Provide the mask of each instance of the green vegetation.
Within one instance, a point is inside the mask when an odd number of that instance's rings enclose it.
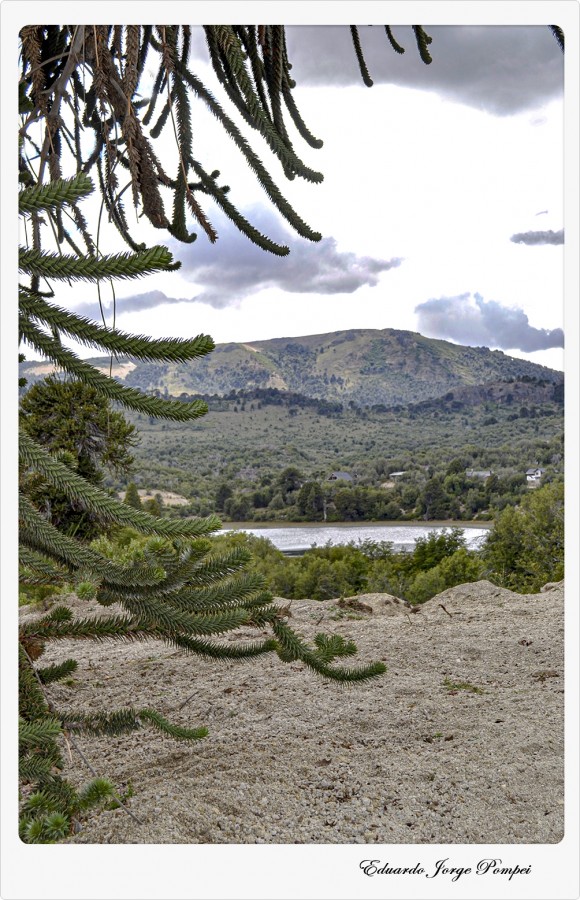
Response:
[[[519,507],[505,509],[497,519],[487,541],[485,556],[491,579],[511,589],[526,593],[539,590],[545,583],[561,580],[564,576],[564,485],[560,482],[538,489],[524,499]]]
[[[98,470],[82,439],[86,431],[73,415],[71,425],[43,430],[38,407],[47,402],[69,400],[69,388],[53,382],[32,390],[25,404],[26,425],[20,436],[21,483],[20,528],[21,581],[26,585],[75,583],[78,598],[95,599],[104,606],[120,604],[124,614],[76,619],[67,605],[58,605],[42,618],[22,624],[20,635],[21,780],[35,786],[22,808],[21,837],[28,842],[45,842],[65,837],[82,811],[109,798],[113,787],[97,778],[79,795],[57,772],[63,765],[56,739],[61,731],[117,734],[138,729],[145,722],[179,740],[196,740],[208,734],[206,728],[184,729],[171,724],[155,710],[130,708],[102,713],[56,710],[43,693],[42,684],[63,678],[76,668],[75,660],[43,674],[35,665],[49,641],[67,638],[130,640],[160,639],[189,652],[221,658],[246,658],[274,650],[284,662],[300,660],[322,675],[342,681],[362,680],[383,673],[386,667],[381,662],[356,669],[332,666],[333,660],[357,652],[353,645],[319,635],[310,648],[285,623],[285,611],[274,605],[261,577],[243,572],[250,556],[242,547],[218,554],[204,537],[220,526],[215,517],[178,523],[154,517],[140,509],[134,485],[127,503],[120,503],[95,486]],[[68,532],[68,520],[38,506],[39,486],[93,517],[104,529],[126,523],[150,538],[136,559],[120,564]],[[34,279],[44,264],[43,252],[37,252],[33,271],[21,255],[21,269],[31,277],[30,287],[22,287],[23,335],[37,348],[45,342],[54,357],[64,352],[55,338],[35,338],[38,332],[33,316],[57,328],[64,315],[41,297]],[[131,408],[142,411],[147,397],[125,389],[69,354],[65,357],[69,368],[84,381],[72,388],[75,398],[98,399],[96,411],[106,413],[109,395]],[[212,639],[243,624],[272,630],[272,639],[227,646]],[[206,407],[198,401],[180,404],[156,399],[151,409],[156,415],[188,420],[204,413]],[[174,355],[199,356],[211,350],[211,342],[200,338],[171,348]],[[116,440],[131,436],[132,431],[115,413],[111,432]],[[88,277],[84,259],[69,260],[69,273]],[[68,331],[83,331],[85,321],[66,313]],[[159,349],[138,339],[137,351],[155,358]],[[103,433],[94,454],[103,459],[110,448]],[[69,444],[76,452],[76,467],[59,455]],[[127,255],[126,278],[137,268],[135,255]],[[38,187],[23,190],[25,200],[41,195]],[[98,343],[98,329],[93,328],[92,340]],[[94,410],[80,402],[90,418]],[[63,186],[61,205],[68,196]],[[81,177],[86,193],[90,186]],[[133,339],[123,338],[129,348]],[[110,334],[103,329],[103,342]],[[121,260],[115,266],[124,272]]]
[[[452,529],[448,532],[434,532],[416,542],[413,552],[395,552],[391,543],[366,541],[335,546],[328,545],[311,549],[299,557],[286,557],[266,539],[238,532],[215,537],[214,542],[223,547],[245,546],[251,550],[253,568],[262,574],[275,594],[288,599],[308,598],[318,600],[346,597],[369,592],[383,592],[393,594],[413,604],[424,602],[439,591],[469,580],[477,580],[483,576],[484,566],[478,554],[467,550],[461,529]],[[427,576],[433,579],[433,591],[427,588]]]
[[[183,579],[194,559],[204,555],[193,543],[187,549],[163,540],[150,549],[142,565],[122,567],[88,548],[86,530],[76,527],[77,536],[70,535],[72,511],[88,515],[104,529],[111,523],[127,522],[148,534],[168,535],[164,523],[117,502],[99,488],[100,474],[97,464],[117,453],[124,468],[131,462],[127,452],[133,429],[107,407],[111,398],[130,408],[191,418],[205,412],[203,404],[182,404],[180,410],[122,387],[81,361],[60,343],[61,330],[107,348],[112,333],[56,308],[40,289],[40,277],[60,277],[53,264],[53,256],[40,250],[40,212],[50,218],[92,191],[91,181],[84,175],[55,184],[53,193],[31,183],[33,177],[25,165],[19,206],[24,215],[29,209],[35,248],[19,254],[23,281],[19,290],[21,337],[78,378],[73,384],[52,381],[33,389],[24,401],[20,437],[20,545],[21,583],[25,586],[66,590],[75,585],[79,598],[96,598],[105,605],[119,601],[128,615],[76,618],[65,604],[56,605],[46,616],[21,624],[19,645],[20,779],[25,791],[21,808],[20,836],[25,842],[46,843],[65,837],[85,811],[108,800],[114,790],[108,781],[96,778],[79,792],[59,774],[63,764],[58,738],[64,731],[74,745],[73,731],[116,734],[134,730],[146,722],[180,740],[201,738],[206,731],[176,728],[153,711],[126,709],[103,713],[82,713],[57,710],[47,697],[43,685],[64,678],[76,669],[76,659],[44,669],[37,664],[48,642],[65,638],[108,640],[141,640],[164,636],[175,643],[197,629],[162,606],[153,596],[179,576]],[[97,258],[66,257],[67,277],[91,280],[107,271],[127,277],[140,272],[171,267],[171,255],[158,247],[156,251],[100,259],[96,277],[91,264]],[[141,354],[155,357],[173,349],[173,355],[196,357],[211,350],[212,342],[202,338],[168,348],[117,334],[113,339]],[[196,539],[216,526],[213,520],[202,521],[171,531],[177,537]],[[224,577],[218,566],[213,578]]]
[[[563,512],[563,486],[561,482],[540,487],[529,494],[517,508],[508,507],[497,516],[481,549],[468,551],[462,529],[458,528],[432,532],[424,538],[416,539],[413,551],[395,552],[391,543],[366,540],[343,545],[314,547],[298,557],[287,557],[267,539],[239,531],[213,536],[213,547],[223,553],[242,548],[251,556],[250,570],[260,575],[273,593],[282,598],[323,600],[350,597],[366,593],[390,593],[413,605],[421,604],[448,588],[483,579],[521,593],[537,592],[546,582],[562,580],[564,571]],[[92,543],[92,548],[121,563],[141,559],[147,541],[130,529],[122,529]]]
[[[104,430],[99,431],[99,414],[108,414],[108,397],[127,407],[170,419],[191,420],[205,413],[204,403],[163,401],[120,386],[64,349],[56,336],[60,327],[75,335],[90,331],[91,342],[107,346],[111,333],[51,305],[38,290],[38,272],[51,272],[51,258],[36,250],[33,266],[23,251],[19,265],[31,282],[21,288],[22,338],[61,363],[81,381],[71,389],[54,381],[35,387],[24,401],[26,426],[20,432],[21,495],[20,500],[20,558],[23,585],[75,585],[78,598],[95,599],[103,606],[120,605],[124,613],[77,619],[66,605],[57,605],[44,617],[23,623],[20,630],[20,776],[23,784],[34,786],[22,805],[21,836],[26,842],[48,842],[65,837],[85,810],[110,798],[112,785],[96,778],[79,794],[57,771],[63,767],[57,736],[79,730],[94,734],[119,734],[140,729],[144,722],[178,740],[197,740],[207,735],[207,728],[188,729],[173,725],[155,710],[127,708],[106,713],[56,710],[43,691],[44,682],[65,679],[76,667],[75,659],[43,672],[36,663],[49,641],[70,638],[126,641],[159,639],[192,653],[220,658],[247,658],[274,650],[284,662],[300,660],[320,674],[341,681],[361,681],[385,672],[382,662],[358,668],[336,667],[333,661],[356,652],[354,645],[318,634],[311,648],[286,625],[286,612],[275,605],[260,576],[244,572],[250,556],[242,547],[217,554],[204,536],[220,527],[215,517],[177,522],[155,517],[142,510],[134,484],[127,503],[121,503],[98,488],[99,474],[94,458],[105,459],[111,448]],[[52,504],[39,507],[40,488],[51,497],[62,497],[64,505],[90,514],[105,532],[113,525],[129,525],[148,539],[137,557],[121,564],[68,532],[70,514],[52,514]],[[168,355],[195,358],[210,351],[213,343],[205,337],[163,345],[116,334],[129,350],[154,359]],[[44,429],[39,409],[67,402],[80,396],[82,412],[70,423]],[[242,625],[271,629],[272,638],[242,645],[217,643],[214,638]],[[83,175],[61,186],[59,208],[91,187]],[[115,260],[114,273],[129,277],[139,270],[140,254],[127,254]],[[67,275],[90,280],[92,269],[81,256],[67,259]],[[44,190],[31,186],[21,191],[22,206],[42,209]],[[133,431],[118,414],[111,414],[114,440],[130,439]],[[96,412],[94,453],[89,452],[85,425]],[[158,253],[157,268],[171,266],[170,255]],[[40,331],[38,323],[49,324],[53,338]]]
[[[79,792],[60,774],[63,763],[58,741],[63,732],[74,745],[73,732],[117,735],[149,725],[178,740],[198,740],[207,734],[206,728],[188,729],[173,725],[154,709],[84,712],[55,709],[43,685],[68,677],[76,668],[76,659],[43,670],[37,663],[49,642],[66,638],[122,641],[160,639],[194,654],[243,659],[274,650],[284,662],[300,660],[320,674],[343,682],[369,679],[385,671],[382,662],[355,669],[332,664],[357,652],[352,643],[318,634],[311,648],[294,633],[258,576],[244,572],[249,556],[241,549],[219,555],[204,537],[220,526],[215,516],[175,523],[113,498],[101,489],[98,463],[111,458],[111,434],[128,448],[132,430],[107,403],[168,421],[190,422],[207,412],[204,402],[163,400],[116,381],[64,346],[62,338],[148,362],[187,362],[205,356],[215,346],[209,337],[157,341],[108,329],[55,306],[51,282],[110,283],[177,268],[166,247],[147,248],[131,237],[121,198],[117,167],[128,169],[134,205],[155,225],[187,244],[196,238],[186,229],[186,204],[212,242],[217,238],[194,194],[210,194],[244,233],[265,250],[284,255],[289,251],[257,232],[227,199],[227,190],[194,159],[188,89],[200,95],[245,156],[275,206],[304,238],[320,239],[283,198],[250,146],[188,67],[191,29],[172,26],[28,26],[21,31],[19,198],[26,244],[19,252],[20,339],[77,383],[69,389],[56,382],[40,387],[24,405],[20,442],[20,559],[23,586],[76,587],[79,598],[96,599],[102,606],[120,605],[124,613],[77,619],[65,604],[56,605],[42,618],[23,622],[20,632],[19,710],[20,720],[21,839],[42,844],[64,838],[87,809],[111,800],[111,783],[97,777]],[[315,145],[293,102],[282,26],[266,26],[258,44],[254,27],[210,26],[206,30],[213,67],[230,83],[230,99],[263,135],[289,178],[322,179],[303,164],[289,143],[281,115],[282,98],[304,138]],[[150,538],[138,559],[121,565],[88,545],[77,521],[74,536],[70,534],[72,511],[88,515],[106,531],[113,526],[128,525]],[[102,200],[130,252],[103,254],[83,216],[78,203],[94,189],[88,171],[96,167]],[[180,161],[174,181],[166,175],[143,128],[151,119],[161,88],[168,85],[168,98],[152,133],[158,135],[171,116]],[[67,391],[77,392],[80,419],[96,417],[101,446],[92,449],[76,434],[59,434]],[[243,624],[271,631],[273,637],[244,645],[220,644],[214,638]],[[150,103],[143,103],[136,94],[149,50],[157,53],[158,71]],[[45,430],[38,411],[49,388],[61,408]],[[160,184],[173,193],[173,221],[166,216]],[[46,232],[54,237],[56,253],[46,247]],[[279,61],[274,74],[268,62],[273,51]],[[85,131],[93,131],[94,147],[82,139]],[[107,430],[100,428],[100,415],[107,414]],[[69,179],[62,176],[67,166],[75,173]],[[252,77],[246,65],[248,53],[252,58]],[[266,85],[272,110],[262,91]]]
[[[156,423],[141,415],[132,417],[141,437],[135,451],[140,489],[176,491],[190,502],[166,513],[179,516],[202,515],[217,510],[230,521],[332,521],[457,520],[492,519],[497,510],[518,504],[530,490],[525,473],[532,465],[544,468],[543,483],[563,477],[563,404],[549,397],[554,388],[528,380],[494,387],[527,392],[526,417],[513,412],[513,404],[491,400],[478,401],[457,411],[445,396],[418,410],[417,406],[382,411],[348,408],[321,413],[314,405],[300,405],[280,391],[270,399],[256,400],[252,394],[227,398],[206,397],[210,414],[187,427],[177,423]],[[328,479],[336,470],[346,472],[353,481]],[[108,483],[120,492],[125,486],[120,479]],[[287,470],[293,472],[293,483],[285,484]],[[484,478],[480,473],[491,470],[492,475]]]
[[[130,506],[136,509],[142,509],[142,504],[141,499],[136,485],[134,482],[130,482],[128,485],[125,493],[124,502]]]
[[[37,250],[20,252],[20,269],[29,282],[20,286],[21,337],[78,379],[70,384],[52,380],[36,386],[24,397],[20,441],[20,554],[22,586],[61,588],[64,597],[73,586],[79,599],[96,599],[102,606],[121,605],[122,615],[76,617],[62,601],[39,619],[26,621],[20,627],[20,778],[23,788],[20,835],[28,843],[46,843],[66,837],[87,809],[115,798],[110,782],[96,777],[79,793],[60,774],[63,764],[58,738],[63,732],[74,746],[74,732],[119,735],[149,725],[178,740],[196,741],[206,736],[207,728],[178,728],[155,710],[127,708],[102,712],[56,709],[43,688],[50,682],[66,679],[77,668],[76,659],[43,669],[36,664],[49,642],[68,638],[102,640],[161,640],[191,653],[220,658],[246,658],[275,651],[283,662],[300,660],[321,675],[340,681],[360,681],[385,672],[382,662],[353,668],[334,666],[334,660],[357,653],[352,643],[318,634],[310,647],[287,625],[285,611],[275,605],[260,576],[244,571],[250,556],[242,547],[219,554],[204,537],[220,527],[216,517],[178,522],[153,516],[142,509],[135,485],[124,504],[102,490],[99,463],[116,459],[125,470],[131,461],[128,451],[134,429],[108,407],[111,399],[131,410],[185,422],[202,416],[207,407],[201,401],[183,402],[157,399],[120,385],[63,348],[58,331],[90,339],[92,343],[107,347],[112,333],[52,305],[38,287],[40,274],[55,277],[52,256]],[[105,268],[119,277],[132,277],[144,269],[166,269],[172,265],[169,252],[143,252],[95,261],[79,256],[66,258],[67,277],[97,281]],[[204,336],[188,341],[148,341],[115,332],[114,340],[140,356],[196,358],[209,352],[214,344]],[[83,517],[105,534],[112,526],[129,525],[146,541],[139,551],[121,563],[87,543],[90,533]],[[242,625],[270,629],[272,637],[245,644],[222,644],[214,638]],[[82,175],[59,185],[57,210],[91,191],[89,179]],[[21,208],[50,213],[43,188],[32,186],[21,190]],[[52,337],[40,328],[48,324]]]
[[[366,541],[344,545],[313,548],[300,557],[286,557],[267,540],[241,532],[231,532],[213,539],[221,547],[246,546],[251,550],[253,568],[264,576],[274,593],[289,599],[308,598],[322,600],[371,592],[387,592],[416,605],[453,586],[485,579],[520,593],[535,593],[546,583],[564,578],[564,485],[560,482],[536,489],[523,499],[521,505],[498,513],[481,550],[468,550],[461,529],[430,533],[427,537],[416,540],[414,551],[396,552],[390,543]]]
[[[197,365],[135,361],[128,367],[122,367],[128,360],[119,358],[112,371],[128,385],[146,391],[175,396],[201,394],[232,399],[238,408],[259,403],[279,404],[296,411],[309,407],[330,414],[350,405],[363,409],[381,409],[418,403],[417,415],[429,411],[431,399],[457,410],[469,408],[475,400],[503,403],[513,412],[528,404],[532,397],[550,399],[563,378],[559,372],[485,348],[466,347],[425,337],[413,332],[390,329],[356,329],[319,335],[262,341],[249,344],[218,344],[212,354]],[[526,387],[540,381],[545,388],[543,395]],[[27,378],[34,378],[35,364],[30,363],[25,366]]]
[[[134,426],[128,423],[120,412],[112,410],[110,402],[91,385],[81,382],[64,382],[51,377],[37,383],[23,396],[20,406],[20,425],[32,439],[57,455],[60,461],[95,487],[102,485],[106,471],[118,475],[127,475],[134,461],[130,452],[137,442]],[[23,477],[23,487],[35,506],[44,512],[55,527],[79,538],[90,539],[100,532],[101,526],[97,518],[73,500],[69,500],[62,491],[55,490],[37,473]]]

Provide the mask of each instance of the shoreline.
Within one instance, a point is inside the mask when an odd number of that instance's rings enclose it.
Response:
[[[250,520],[239,522],[222,521],[222,530],[266,529],[283,528],[334,527],[338,528],[391,527],[402,527],[491,528],[493,524],[492,520],[483,521],[473,520],[464,521],[450,520],[369,520],[352,522],[346,521],[335,522],[321,521],[303,521],[299,522],[278,520],[272,521],[257,521]]]

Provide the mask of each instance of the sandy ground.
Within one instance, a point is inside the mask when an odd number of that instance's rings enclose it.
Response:
[[[336,632],[355,639],[359,650],[358,662],[384,659],[388,673],[366,685],[344,686],[320,678],[300,664],[282,664],[274,654],[250,661],[220,662],[183,655],[161,644],[53,645],[42,658],[43,665],[77,654],[82,661],[72,684],[51,684],[49,693],[56,706],[90,710],[108,710],[126,705],[154,707],[173,721],[188,726],[208,725],[210,736],[194,744],[177,743],[148,728],[120,738],[79,738],[79,744],[97,773],[112,778],[119,792],[134,790],[127,807],[142,821],[139,825],[121,809],[92,814],[72,843],[553,843],[563,838],[564,799],[563,766],[563,687],[564,591],[562,582],[536,595],[519,595],[484,582],[456,587],[430,600],[415,614],[390,595],[372,593],[340,607],[338,601],[292,601],[290,624],[304,635]],[[74,749],[66,773],[78,785],[92,777]],[[245,630],[231,639],[255,639],[257,632]]]
[[[175,506],[186,505],[191,501],[186,498],[173,492],[158,490],[154,491],[143,489],[137,489],[141,500],[153,499],[155,495],[159,494],[160,495],[165,506]],[[119,499],[124,500],[126,491],[122,491],[117,494]]]

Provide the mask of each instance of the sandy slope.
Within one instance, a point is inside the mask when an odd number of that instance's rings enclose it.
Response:
[[[564,790],[563,781],[563,582],[537,595],[518,595],[484,581],[447,590],[411,615],[400,601],[381,593],[357,598],[366,608],[340,608],[336,602],[293,601],[291,625],[305,635],[336,631],[357,641],[360,660],[384,659],[388,674],[368,684],[346,687],[320,679],[299,664],[284,665],[273,655],[249,662],[216,662],[183,655],[161,645],[83,645],[76,685],[51,685],[50,694],[57,707],[109,709],[125,705],[150,706],[184,725],[207,724],[211,735],[195,745],[180,744],[147,730],[121,738],[79,740],[97,773],[111,777],[122,792],[130,781],[135,791],[128,806],[143,821],[140,827],[120,809],[92,816],[72,841],[87,843],[539,843],[559,841],[563,835]],[[91,776],[75,752],[68,773],[79,784]],[[81,648],[62,645],[50,648],[42,663],[63,659]]]

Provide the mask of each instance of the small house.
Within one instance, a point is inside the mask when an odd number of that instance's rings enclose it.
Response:
[[[545,469],[537,467],[526,470],[526,476],[527,482],[532,483],[536,483],[540,481],[542,477],[545,473]]]
[[[476,479],[480,479],[484,480],[488,478],[493,474],[492,470],[480,470],[466,469],[465,474],[467,478]]]
[[[332,472],[328,477],[327,481],[338,481],[353,482],[353,477],[349,473],[345,472],[337,471],[339,472]]]

